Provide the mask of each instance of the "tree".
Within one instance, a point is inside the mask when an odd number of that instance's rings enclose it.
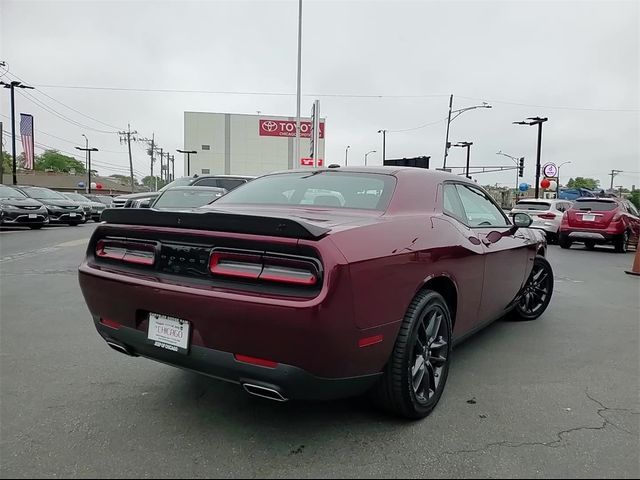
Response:
[[[146,176],[141,180],[141,184],[151,189],[155,189],[156,183],[157,180],[157,184],[158,190],[166,185],[166,182],[163,182],[159,177],[155,176],[154,177],[150,176]]]
[[[589,178],[583,177],[577,177],[574,179],[572,178],[568,181],[567,186],[569,188],[582,188],[590,190],[595,190],[599,188],[600,181],[596,179]]]
[[[640,208],[640,190],[633,190],[629,199],[639,210]]]
[[[84,164],[74,158],[63,154],[56,150],[45,150],[43,153],[35,158],[35,170],[40,171],[48,171],[69,173],[74,170],[78,174],[82,174],[86,172]]]

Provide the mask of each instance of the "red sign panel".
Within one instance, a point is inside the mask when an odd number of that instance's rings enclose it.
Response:
[[[314,158],[304,157],[300,159],[300,162],[301,166],[309,166],[313,167],[314,165]],[[317,167],[322,167],[323,165],[323,159],[318,159]]]
[[[289,137],[295,137],[296,133],[296,121],[268,120],[261,120],[259,122],[259,135],[262,136]],[[310,138],[311,132],[311,122],[302,121],[300,127],[300,138]],[[324,139],[324,121],[320,125],[319,137]]]

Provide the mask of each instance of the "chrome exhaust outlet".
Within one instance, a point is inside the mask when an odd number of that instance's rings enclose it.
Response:
[[[128,356],[135,357],[135,355],[122,345],[119,344],[111,341],[106,341],[107,345],[113,349],[119,352]]]
[[[274,401],[281,402],[286,402],[289,400],[284,397],[281,393],[274,389],[266,387],[253,384],[244,383],[242,385],[245,391],[250,395]]]

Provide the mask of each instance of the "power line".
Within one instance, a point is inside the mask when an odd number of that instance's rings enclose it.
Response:
[[[519,106],[539,108],[547,109],[564,110],[589,111],[600,112],[613,112],[624,113],[639,112],[639,109],[620,109],[598,108],[581,107],[561,106],[556,106],[532,104],[523,103],[499,100],[494,100],[483,98],[474,97],[456,96],[460,98],[477,101],[485,101],[491,103]]]
[[[405,129],[397,130],[387,130],[388,133],[399,133],[418,130],[424,128],[438,124],[443,122],[447,120],[447,117],[444,118],[437,121],[431,122],[415,127]]]

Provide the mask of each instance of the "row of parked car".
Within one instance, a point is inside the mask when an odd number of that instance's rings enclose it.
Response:
[[[27,186],[12,186],[0,185],[0,225],[11,226],[27,226],[33,229],[39,229],[48,224],[60,224],[77,225],[91,220],[99,221],[102,213],[106,208],[149,208],[174,210],[195,208],[211,203],[226,193],[248,182],[254,178],[246,176],[212,175],[198,176],[179,178],[157,192],[148,192],[116,196],[98,195],[60,192],[41,187]]]
[[[634,204],[625,199],[614,197],[584,197],[571,201],[563,199],[527,199],[519,201],[511,211],[511,215],[518,213],[527,213],[533,220],[531,227],[545,230],[549,243],[559,243],[560,247],[567,249],[571,247],[573,243],[583,243],[587,249],[594,249],[596,245],[608,244],[613,245],[618,252],[626,252],[631,242],[637,239],[640,234],[640,213]]]

